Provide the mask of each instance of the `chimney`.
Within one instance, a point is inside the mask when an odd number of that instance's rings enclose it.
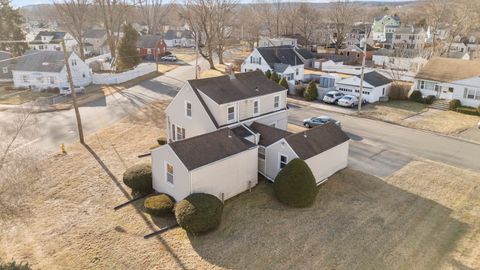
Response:
[[[235,75],[233,65],[228,65],[228,73],[230,80],[232,80],[236,78]]]

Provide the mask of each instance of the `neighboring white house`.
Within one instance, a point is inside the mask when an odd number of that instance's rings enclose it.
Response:
[[[423,28],[419,27],[416,28],[412,26],[407,26],[401,27],[396,28],[393,34],[392,45],[393,43],[393,49],[417,49],[415,50],[423,49],[427,40],[427,33]]]
[[[257,162],[258,149],[257,145],[237,137],[228,127],[219,130],[161,146],[152,151],[152,167],[153,187],[156,191],[168,194],[178,202],[193,193],[207,193],[226,200],[256,185],[258,181],[257,175],[258,171]]]
[[[168,48],[177,47],[186,47],[190,48],[195,47],[195,40],[192,31],[188,30],[169,30],[165,33],[164,38],[164,40]]]
[[[370,103],[379,101],[380,97],[384,96],[388,96],[390,89],[392,81],[386,77],[375,71],[372,71],[364,74],[363,92],[362,99]],[[336,90],[341,92],[347,95],[359,96],[360,90],[360,81],[361,83],[360,75],[356,75],[342,80],[336,83]]]
[[[280,46],[276,47],[269,47],[255,48],[253,52],[244,60],[241,66],[241,71],[244,72],[256,70],[260,70],[265,73],[268,70],[278,73],[282,77],[286,78],[290,85],[294,85],[296,82],[304,80],[304,63],[297,52],[296,52],[294,47],[288,46]]]
[[[443,99],[458,99],[463,106],[479,107],[480,103],[480,62],[449,58],[436,57],[431,59],[420,71],[415,77],[414,90],[420,90],[424,96],[433,95],[438,98]]]
[[[30,51],[20,58],[18,58],[12,69],[14,87],[29,87],[33,90],[40,90],[49,88],[64,87],[68,86],[66,67],[64,61],[64,53],[60,51]],[[81,60],[79,56],[73,52],[69,52],[68,60],[70,64],[74,86],[85,86],[90,84],[92,80],[89,68],[85,62]]]
[[[306,131],[293,134],[284,130],[278,129],[255,122],[249,127],[254,133],[259,134],[259,138],[258,142],[259,148],[258,171],[269,180],[273,181],[282,168],[286,166],[292,159],[299,158],[305,161],[312,171],[315,177],[317,184],[324,182],[327,178],[336,172],[346,167],[348,163],[349,138],[335,123],[330,123],[310,129]]]
[[[214,131],[221,128],[238,125],[242,123],[249,124],[256,121],[282,129],[287,129],[287,116],[286,105],[287,89],[265,77],[263,73],[259,71],[249,72],[210,78],[190,80],[184,85],[166,109],[167,125],[167,137],[169,141],[176,141]]]
[[[297,39],[291,38],[282,37],[280,38],[268,38],[264,37],[259,40],[257,48],[258,47],[267,47],[286,46],[291,46],[296,47],[297,45]]]
[[[380,49],[373,53],[372,58],[375,66],[380,67],[385,69],[400,70],[408,71],[417,72],[428,62],[428,53],[422,53],[418,50],[403,49],[397,50]]]
[[[67,51],[72,51],[78,43],[75,40],[70,34],[66,32],[52,31],[40,31],[36,36],[34,40],[29,43],[29,48],[33,50],[59,51],[63,50],[62,49],[61,41],[65,39],[65,43]]]

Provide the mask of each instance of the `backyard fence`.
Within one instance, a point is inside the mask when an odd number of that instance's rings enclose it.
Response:
[[[106,84],[104,85],[119,84],[125,82],[150,73],[156,71],[156,64],[152,63],[145,63],[141,64],[134,69],[122,73],[100,74],[93,74],[92,79],[94,84]]]

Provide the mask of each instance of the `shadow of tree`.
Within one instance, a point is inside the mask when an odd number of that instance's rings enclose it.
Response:
[[[277,202],[274,197],[271,187],[262,182],[250,193],[245,193],[226,202],[222,223],[219,229],[203,236],[189,236],[192,246],[201,257],[215,265],[232,269],[411,269],[434,269],[452,250],[469,226],[451,217],[452,210],[435,202],[405,191],[389,184],[378,178],[349,169],[345,169],[335,175],[321,187],[315,204],[311,207],[303,209],[291,209]]]

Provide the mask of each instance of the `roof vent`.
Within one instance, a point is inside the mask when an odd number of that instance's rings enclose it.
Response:
[[[228,129],[228,138],[232,138],[232,137],[230,133],[230,129],[228,127],[227,131]]]
[[[258,87],[256,87],[255,90],[257,93],[259,91]]]
[[[306,131],[304,131],[304,136],[303,134],[304,138],[308,138]]]
[[[46,66],[50,64],[48,62],[44,62],[43,61],[42,66]]]

